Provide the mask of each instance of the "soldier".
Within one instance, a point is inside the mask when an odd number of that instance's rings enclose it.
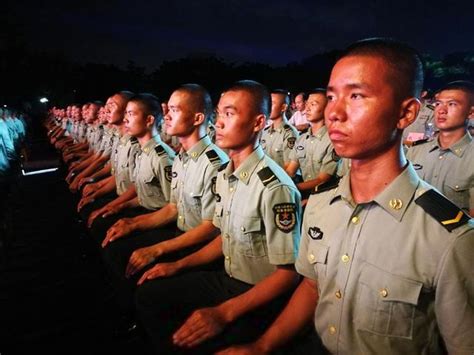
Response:
[[[105,236],[105,232],[119,217],[134,216],[156,210],[161,208],[169,202],[171,177],[171,167],[174,156],[173,150],[160,140],[159,135],[154,135],[154,125],[159,123],[161,119],[161,106],[157,98],[150,94],[139,94],[132,97],[127,104],[124,122],[125,133],[136,139],[142,151],[137,155],[135,164],[130,167],[134,171],[129,173],[130,165],[124,166],[115,165],[115,182],[118,188],[122,188],[121,180],[130,178],[133,183],[123,182],[127,189],[118,197],[101,208],[90,214],[87,225],[91,227],[97,217],[102,216],[102,220],[98,220],[94,227],[93,234],[101,241]],[[113,216],[104,222],[103,218]],[[114,155],[118,157],[118,152]]]
[[[251,81],[242,81],[235,84],[220,96],[216,125],[216,141],[220,147],[229,149],[231,160],[227,166],[218,173],[216,184],[216,196],[217,200],[213,223],[220,229],[221,235],[200,250],[175,262],[162,264],[145,273],[139,281],[141,285],[137,290],[137,310],[141,321],[159,353],[171,352],[171,340],[177,347],[192,348],[194,352],[204,351],[211,352],[230,343],[241,342],[255,337],[278,310],[286,295],[294,286],[298,279],[293,267],[295,253],[299,238],[300,206],[300,194],[287,174],[264,153],[258,142],[270,110],[270,96],[264,85]],[[155,279],[207,263],[218,258],[224,255],[225,271],[193,271],[171,278]]]
[[[421,60],[414,50],[393,40],[370,39],[356,43],[347,49],[332,70],[328,87],[328,103],[325,113],[329,134],[338,155],[351,159],[351,170],[339,182],[319,186],[317,194],[311,196],[305,211],[300,248],[296,268],[304,277],[284,311],[259,340],[241,349],[229,349],[227,353],[267,353],[285,343],[312,319],[325,347],[332,353],[379,353],[388,354],[443,353],[443,343],[449,353],[472,353],[474,349],[474,287],[471,258],[474,253],[474,221],[419,177],[405,158],[401,146],[402,130],[415,120],[420,104],[417,98],[421,91],[423,76]],[[314,353],[316,341],[304,343],[302,339],[294,344],[293,352]]]
[[[435,124],[440,133],[435,140],[414,146],[408,150],[407,157],[413,164],[419,176],[435,187],[459,207],[474,217],[474,144],[471,136],[467,129],[469,117],[474,111],[474,84],[470,82],[457,81],[448,84],[439,91],[435,103]]]
[[[328,135],[326,126],[324,124],[324,110],[327,104],[326,93],[325,89],[316,89],[309,93],[308,99],[306,105],[306,117],[311,127],[297,139],[295,146],[290,155],[290,163],[285,171],[293,178],[300,169],[303,182],[298,182],[297,186],[301,193],[304,199],[308,198],[310,191],[318,185],[327,181],[336,174],[337,162],[339,158],[335,153]]]
[[[272,105],[270,116],[271,124],[264,129],[260,142],[266,154],[284,169],[290,164],[290,154],[294,147],[295,142],[298,136],[298,133],[296,129],[288,123],[285,113],[289,104],[289,96],[287,91],[279,89],[271,91]]]

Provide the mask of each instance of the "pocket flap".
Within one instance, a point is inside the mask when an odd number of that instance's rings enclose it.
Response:
[[[396,301],[410,304],[417,305],[419,297],[423,284],[420,282],[387,272],[369,264],[365,264],[362,270],[360,281],[362,283],[369,287],[372,291],[377,293],[382,301]]]

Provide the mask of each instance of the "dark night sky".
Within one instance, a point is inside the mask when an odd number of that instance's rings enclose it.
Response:
[[[63,54],[80,62],[89,61],[122,65],[131,60],[150,69],[157,67],[162,61],[176,59],[191,53],[214,54],[230,62],[255,61],[276,65],[297,61],[318,53],[342,48],[354,40],[374,36],[390,36],[406,41],[423,53],[429,53],[436,56],[459,51],[474,51],[474,1],[460,0],[441,4],[425,1],[366,1],[351,2],[334,0],[326,2],[311,0],[274,1],[252,0],[147,1],[135,0],[124,1],[94,0],[32,1],[16,0],[7,13],[8,21],[17,33],[21,35],[29,48]]]

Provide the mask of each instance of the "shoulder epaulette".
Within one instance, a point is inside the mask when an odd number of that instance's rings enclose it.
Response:
[[[263,184],[266,186],[272,182],[275,181],[280,181],[271,169],[272,168],[266,167],[262,169],[257,173]]]
[[[271,126],[272,125],[270,125],[266,127],[265,126],[264,131],[269,129]]]
[[[205,153],[211,163],[218,163],[220,162],[220,158],[216,151],[212,149]]]
[[[466,223],[470,219],[469,216],[460,209],[453,203],[435,190],[432,189],[427,191],[415,200],[415,203],[421,207],[444,227],[450,232],[460,226]]]
[[[159,145],[158,145],[154,148],[156,152],[156,153],[161,156],[162,155],[166,154],[165,148],[163,146]]]
[[[331,153],[331,157],[333,161],[338,162],[341,158],[334,149],[333,149]]]
[[[291,132],[292,129],[290,125],[288,124],[284,124],[283,128],[286,130],[290,130]]]
[[[331,190],[337,187],[341,178],[342,177],[336,176],[338,175],[333,175],[329,180],[315,187],[311,193],[312,194],[317,194],[322,193],[322,192]]]
[[[130,140],[132,144],[134,144],[138,143],[138,139],[135,137],[131,137]]]
[[[426,139],[423,139],[412,142],[412,145],[410,146],[415,146],[423,144],[428,142],[429,141],[428,138],[424,138]]]
[[[435,106],[431,104],[428,104],[425,106],[432,110],[436,109],[435,108]]]
[[[228,161],[224,163],[218,168],[218,172],[223,171],[227,166],[229,162]]]

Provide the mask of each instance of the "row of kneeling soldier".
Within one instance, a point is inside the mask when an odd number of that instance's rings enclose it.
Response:
[[[119,92],[108,98],[104,106],[100,102],[54,110],[48,127],[52,141],[70,167],[67,178],[71,191],[81,193],[78,210],[98,245],[116,291],[118,308],[127,324],[140,326],[154,351],[160,354],[181,352],[230,354],[297,353],[474,353],[474,222],[474,148],[467,124],[474,113],[474,85],[466,81],[451,82],[437,91],[420,115],[420,97],[423,86],[423,70],[419,55],[411,47],[393,40],[378,38],[359,41],[348,47],[332,69],[327,88],[305,92],[307,129],[301,132],[287,121],[288,92],[280,89],[270,90],[258,82],[247,80],[236,82],[222,93],[215,108],[207,91],[197,83],[178,86],[164,106],[154,95]]]

